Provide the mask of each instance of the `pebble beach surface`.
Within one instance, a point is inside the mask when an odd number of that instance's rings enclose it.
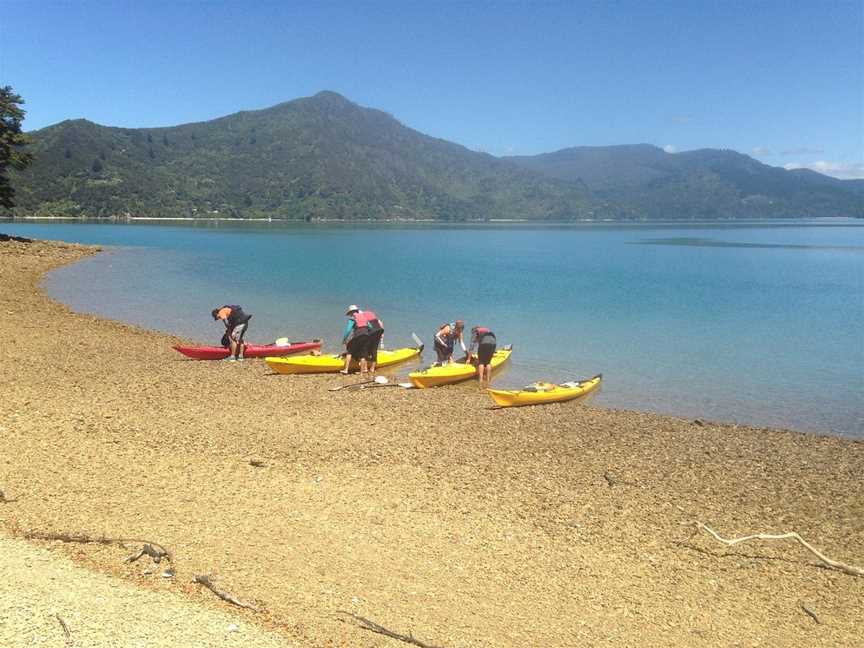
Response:
[[[797,543],[753,541],[729,549],[692,525],[703,521],[726,537],[794,531],[831,558],[864,567],[864,442],[602,409],[584,402],[495,411],[488,396],[470,388],[327,390],[357,378],[274,375],[263,362],[191,362],[170,349],[179,339],[70,311],[47,297],[38,286],[44,272],[98,251],[81,245],[0,241],[0,422],[0,645],[5,646],[324,646],[555,647],[586,646],[861,646],[864,578],[825,568]],[[171,551],[157,566],[149,556],[124,563],[147,541]],[[207,573],[217,590],[258,611],[232,605],[192,579]]]

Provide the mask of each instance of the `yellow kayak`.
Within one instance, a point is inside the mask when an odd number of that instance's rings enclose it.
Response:
[[[477,369],[475,365],[462,362],[454,362],[443,366],[432,366],[426,369],[409,373],[409,379],[416,388],[425,388],[461,382],[476,377]],[[512,345],[508,345],[495,352],[491,360],[491,368],[493,372],[509,359],[512,352]]]
[[[344,357],[338,354],[314,356],[310,355],[290,357],[268,357],[264,360],[270,368],[277,373],[285,374],[335,373],[342,370],[344,366]],[[377,356],[377,369],[400,363],[419,356],[422,351],[422,347],[408,347],[392,350],[379,349]],[[360,368],[357,361],[353,360],[349,371],[356,371]]]
[[[501,390],[487,389],[488,393],[499,406],[505,407],[541,404],[571,400],[587,394],[599,386],[602,380],[602,373],[589,379],[558,384],[540,382],[532,384],[521,390]]]

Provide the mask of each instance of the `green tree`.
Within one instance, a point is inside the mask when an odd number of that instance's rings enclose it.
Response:
[[[5,86],[0,89],[0,206],[11,209],[14,205],[14,190],[11,185],[7,173],[9,168],[21,170],[27,167],[32,161],[32,154],[22,150],[30,140],[21,132],[21,123],[26,112],[19,106],[25,102],[16,94],[10,86]]]

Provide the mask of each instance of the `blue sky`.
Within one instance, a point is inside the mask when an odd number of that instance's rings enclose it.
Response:
[[[241,110],[262,108],[328,88],[360,104],[385,110],[416,130],[497,155],[542,153],[573,146],[648,142],[675,151],[707,147],[736,149],[775,166],[806,166],[839,177],[864,177],[864,4],[860,0],[823,2],[648,2],[412,2],[157,2],[0,0],[0,84],[9,84],[26,99],[27,131],[79,116],[111,126],[150,127],[206,120]]]

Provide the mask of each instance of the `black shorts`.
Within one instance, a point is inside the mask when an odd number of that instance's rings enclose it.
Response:
[[[496,349],[496,342],[485,342],[478,345],[477,357],[478,357],[478,365],[489,365]]]
[[[450,347],[440,344],[436,338],[434,345],[435,350],[437,355],[437,362],[441,364],[445,363],[450,360],[454,351],[454,347]]]
[[[355,336],[349,340],[346,347],[347,351],[353,358],[358,359],[365,357],[368,342],[370,336],[364,334],[364,335]]]
[[[379,346],[384,333],[384,329],[379,329],[365,336],[368,340],[365,349],[365,356],[368,361],[376,363]]]

